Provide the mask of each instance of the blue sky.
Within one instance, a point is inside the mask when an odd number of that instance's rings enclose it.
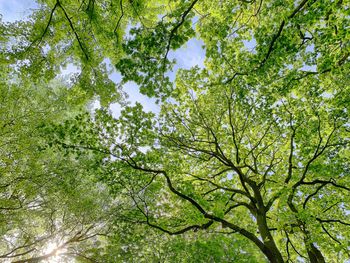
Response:
[[[169,59],[176,59],[177,63],[174,67],[174,71],[169,74],[174,79],[176,71],[180,68],[188,69],[194,66],[204,67],[205,50],[202,48],[203,42],[197,39],[191,39],[187,44],[178,50],[169,52]],[[155,99],[148,98],[148,97],[139,93],[139,89],[137,85],[133,82],[129,82],[124,86],[124,90],[128,93],[130,102],[133,104],[136,102],[140,102],[143,106],[146,111],[151,111],[155,113],[159,113],[159,106],[155,104]],[[111,107],[113,114],[117,117],[120,111],[120,106],[114,103]],[[121,80],[121,75],[115,72],[109,76],[110,78],[117,83]]]
[[[22,20],[28,16],[31,12],[31,9],[36,8],[38,5],[32,0],[0,0],[0,13],[2,16],[3,21],[9,22],[13,22],[17,20]]]
[[[182,68],[188,69],[194,66],[204,67],[205,52],[202,47],[203,42],[197,39],[191,39],[185,46],[175,51],[171,51],[169,54],[169,59],[176,59],[177,63],[174,68],[174,72],[170,73],[171,77],[173,78],[177,69]],[[31,10],[36,8],[39,6],[32,0],[0,0],[0,13],[2,16],[2,20],[6,22],[13,22],[13,21],[26,19],[31,12]],[[155,100],[143,95],[139,93],[139,89],[135,83],[129,82],[122,88],[128,93],[131,104],[135,104],[137,101],[141,103],[146,111],[152,111],[156,113],[159,112],[159,106],[155,104]],[[69,65],[61,71],[65,75],[76,72],[76,67]],[[111,108],[113,115],[117,117],[120,111],[120,106],[117,104],[112,104]],[[110,76],[113,81],[117,83],[120,81],[121,77],[117,72],[113,72]],[[99,107],[99,103],[94,103],[94,108]]]

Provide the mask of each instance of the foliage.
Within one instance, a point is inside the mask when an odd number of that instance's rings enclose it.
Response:
[[[262,262],[262,257],[243,240],[238,238],[233,243],[231,237],[213,233],[198,232],[194,234],[190,233],[182,236],[171,236],[156,232],[151,229],[147,229],[134,225],[123,225],[124,231],[115,236],[110,239],[108,247],[104,253],[98,253],[95,258],[102,262],[116,262],[120,261],[135,262],[148,262],[146,261],[156,262],[232,262],[232,260],[240,262]],[[242,245],[248,250],[252,252],[242,251]]]
[[[108,3],[94,0],[84,1],[60,0],[55,1],[47,0],[37,2],[39,6],[31,15],[29,20],[3,24],[1,30],[3,35],[10,39],[11,44],[4,44],[1,49],[8,54],[3,58],[2,63],[9,65],[15,65],[17,73],[23,78],[30,78],[32,82],[53,80],[61,70],[67,67],[72,67],[77,70],[71,77],[70,82],[80,88],[86,94],[87,100],[98,95],[102,104],[106,105],[119,99],[118,86],[107,77],[110,73],[109,62],[116,63],[123,54],[121,44],[127,23],[135,24],[140,22],[144,25],[152,25],[154,20],[155,12],[160,12],[161,7],[157,8],[151,1],[147,4],[142,1],[133,1],[113,0]]]
[[[85,107],[86,95],[75,88],[67,86],[58,79],[54,80],[40,79],[33,81],[18,73],[16,68],[9,67],[5,62],[0,67],[0,90],[1,94],[0,115],[0,216],[0,262],[36,262],[54,257],[60,249],[65,252],[68,263],[72,257],[77,257],[92,245],[97,246],[100,235],[105,234],[108,229],[107,223],[112,212],[108,191],[102,186],[98,187],[89,167],[93,166],[96,158],[92,156],[82,159],[71,158],[48,147],[49,141],[45,141],[45,134],[43,128],[47,123],[59,124],[83,111]],[[3,62],[8,54],[4,52],[0,55]],[[4,44],[8,40],[4,37]]]
[[[152,10],[147,21],[136,12],[130,15],[137,24],[132,25],[124,38],[113,39],[110,34],[116,20],[118,26],[124,9],[133,10],[134,1],[121,2],[118,13],[104,11],[105,6],[92,0],[84,2],[86,14],[75,18],[91,22],[91,30],[84,31],[84,22],[79,23],[73,37],[67,58],[82,65],[90,66],[106,80],[107,72],[99,66],[105,58],[110,58],[122,75],[121,85],[133,80],[143,93],[160,101],[161,110],[159,114],[144,111],[141,104],[123,107],[119,118],[114,118],[106,106],[117,96],[103,81],[94,83],[94,77],[85,71],[86,82],[79,82],[80,88],[92,90],[103,99],[103,107],[94,113],[80,112],[61,122],[49,117],[42,120],[41,133],[51,168],[62,165],[62,160],[78,174],[79,183],[84,188],[77,193],[82,200],[89,199],[88,191],[95,189],[97,198],[91,206],[77,205],[72,211],[89,209],[95,214],[107,214],[107,219],[92,216],[90,220],[107,221],[110,233],[104,237],[102,245],[82,245],[86,258],[104,262],[134,261],[191,262],[263,262],[345,262],[349,257],[349,161],[349,83],[349,3],[345,1],[243,1],[171,1],[167,4],[138,2],[140,10]],[[169,59],[171,51],[182,47],[193,37],[203,40],[206,55],[203,67],[179,70],[173,83],[168,75],[177,62]],[[77,3],[56,1],[49,13],[56,14],[56,9],[61,10],[51,26],[61,33],[65,14],[63,5],[75,10]],[[98,206],[107,199],[120,210],[111,216]],[[70,38],[59,34],[48,45],[52,47]],[[93,184],[108,186],[108,192],[99,193]],[[97,43],[90,39],[91,32],[96,32]],[[90,46],[80,45],[79,35]],[[42,157],[30,157],[37,163]],[[50,181],[56,188],[61,185]],[[71,207],[69,201],[64,207]]]

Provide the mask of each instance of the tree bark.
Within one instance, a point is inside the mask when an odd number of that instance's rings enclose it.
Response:
[[[275,263],[283,263],[284,261],[282,256],[278,248],[277,247],[268,227],[266,219],[266,213],[258,212],[256,217],[260,235],[266,248],[266,252],[264,252],[264,253],[268,258],[270,262]]]
[[[308,256],[310,260],[311,263],[325,263],[325,260],[321,252],[314,244],[310,243],[309,244],[306,238],[304,241],[304,242],[307,249]]]

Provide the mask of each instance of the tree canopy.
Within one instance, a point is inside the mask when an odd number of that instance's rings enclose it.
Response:
[[[48,260],[87,262],[330,262],[346,262],[350,257],[350,159],[349,137],[350,69],[349,1],[289,0],[222,1],[197,0],[187,1],[145,1],[47,0],[38,2],[38,7],[27,21],[1,22],[1,83],[0,220],[0,258],[7,262],[38,262]],[[202,43],[205,54],[203,65],[180,69],[173,54],[184,52],[187,43],[194,39]],[[136,84],[142,94],[156,99],[160,112],[147,112],[141,103],[129,104],[124,95],[129,83]],[[62,74],[62,69],[68,65],[77,67],[77,72],[68,76]],[[117,116],[109,107],[111,103],[120,103],[121,112]],[[121,78],[111,80],[111,72],[118,72]],[[94,110],[94,101],[99,101],[102,106]]]

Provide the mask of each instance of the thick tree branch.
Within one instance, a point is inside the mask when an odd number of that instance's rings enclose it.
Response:
[[[335,219],[322,219],[317,217],[316,220],[322,223],[338,223],[343,225],[350,226],[350,223],[342,221],[343,220]]]
[[[165,171],[161,170],[154,170],[149,168],[141,167],[133,163],[129,163],[134,169],[152,173],[161,174],[165,177],[169,190],[179,197],[187,201],[193,205],[204,217],[217,222],[221,223],[224,227],[228,227],[235,231],[239,233],[253,242],[258,246],[265,255],[270,255],[269,249],[265,246],[263,242],[258,239],[255,235],[248,231],[236,225],[229,222],[224,219],[211,214],[205,211],[203,207],[197,202],[192,198],[182,193],[175,188],[172,183],[170,178]]]
[[[250,198],[251,196],[246,193],[245,191],[238,189],[226,187],[220,185],[208,179],[204,178],[202,178],[198,176],[192,174],[188,174],[193,177],[194,177],[198,180],[207,182],[216,187],[219,189],[226,191],[235,193],[240,194],[246,197]]]
[[[195,231],[207,229],[215,222],[211,220],[210,219],[207,223],[200,225],[192,225],[184,228],[180,230],[174,231],[170,231],[159,226],[149,222],[148,217],[146,223],[150,226],[157,229],[170,235],[179,235],[192,230],[192,231],[196,232]]]
[[[232,210],[238,207],[242,207],[241,206],[248,208],[251,213],[254,214],[256,213],[256,211],[254,207],[247,203],[243,202],[237,202],[236,204],[232,205],[226,209],[224,213],[225,215],[229,213]]]

